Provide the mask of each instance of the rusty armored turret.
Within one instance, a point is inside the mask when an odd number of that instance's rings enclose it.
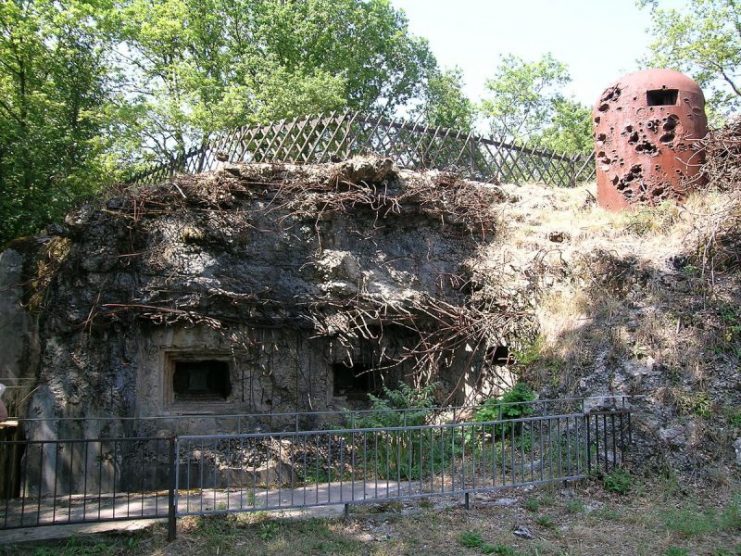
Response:
[[[666,199],[682,200],[691,186],[698,183],[703,154],[696,142],[707,134],[707,120],[704,109],[705,102],[702,90],[693,80],[676,71],[664,69],[650,69],[626,75],[605,90],[594,108],[594,122],[598,203],[609,210],[620,210],[635,204],[655,205]]]

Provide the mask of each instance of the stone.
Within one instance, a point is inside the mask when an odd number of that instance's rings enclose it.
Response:
[[[735,440],[735,441],[733,445],[735,451],[736,459],[736,465],[741,466],[741,437],[740,437]]]
[[[529,540],[534,538],[534,535],[531,530],[527,527],[523,525],[516,525],[512,531],[515,536],[525,539]]]

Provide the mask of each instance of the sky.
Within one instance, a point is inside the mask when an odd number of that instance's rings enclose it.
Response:
[[[442,68],[459,66],[464,72],[465,91],[472,100],[479,101],[484,93],[484,81],[493,75],[500,55],[512,53],[533,61],[548,51],[568,65],[573,81],[566,91],[591,107],[605,88],[624,74],[639,69],[637,59],[646,53],[650,38],[647,32],[650,22],[648,9],[638,9],[633,0],[392,0],[391,4],[406,11],[412,33],[427,38]],[[664,0],[661,6],[682,7],[682,0]]]

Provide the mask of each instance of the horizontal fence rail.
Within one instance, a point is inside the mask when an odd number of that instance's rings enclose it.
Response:
[[[182,436],[177,439],[177,491],[176,507],[178,516],[233,512],[284,510],[324,505],[375,503],[433,496],[455,496],[510,487],[581,479],[597,469],[608,471],[621,463],[631,437],[629,412],[620,410],[587,414],[569,414],[498,421],[391,427],[382,427],[235,435]]]
[[[36,429],[42,429],[53,422],[61,437],[70,438],[93,437],[97,438],[139,435],[146,435],[155,431],[159,434],[164,430],[172,436],[192,434],[199,429],[237,434],[268,431],[299,431],[331,428],[339,426],[354,428],[357,424],[380,419],[391,420],[400,425],[425,423],[429,424],[466,421],[481,407],[480,403],[467,405],[372,409],[344,409],[336,410],[217,414],[211,413],[177,415],[94,417],[60,416],[52,418],[39,417],[35,418],[13,417],[8,418],[33,435]],[[595,407],[625,409],[630,401],[625,396],[599,396],[583,398],[577,397],[510,402],[497,401],[496,406],[500,420],[508,410],[519,410],[525,415],[541,415],[586,412]]]
[[[3,471],[0,487],[0,529],[134,519],[169,518],[169,537],[174,538],[176,517],[217,513],[285,510],[324,505],[374,503],[435,496],[460,496],[508,487],[575,480],[597,471],[608,471],[621,464],[632,440],[631,413],[625,398],[583,400],[577,398],[501,404],[498,417],[484,422],[474,421],[473,407],[409,409],[381,411],[286,413],[279,426],[225,434],[181,434],[160,427],[158,435],[34,440],[0,440]],[[46,421],[27,419],[28,431],[46,429]],[[304,429],[295,423],[324,423],[324,427]],[[520,418],[507,419],[507,411],[516,408]],[[92,430],[104,429],[98,422]]]
[[[565,187],[593,179],[595,174],[594,155],[566,155],[552,151],[486,137],[469,132],[425,125],[368,113],[349,112],[342,114],[302,117],[266,125],[242,127],[232,132],[217,134],[199,146],[165,164],[160,164],[131,176],[127,183],[138,185],[158,184],[169,179],[177,173],[194,174],[218,169],[219,161],[309,164],[336,161],[360,154],[374,154],[392,158],[398,166],[416,170],[433,169],[455,172],[465,178],[486,182],[518,184],[536,182]]]

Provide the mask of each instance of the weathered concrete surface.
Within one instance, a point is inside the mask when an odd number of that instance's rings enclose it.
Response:
[[[489,278],[477,272],[477,246],[497,238],[496,205],[505,199],[499,187],[463,181],[437,172],[422,174],[397,170],[386,160],[369,158],[312,167],[267,164],[232,166],[208,175],[176,178],[177,184],[123,191],[71,214],[53,238],[45,238],[41,251],[22,256],[10,251],[4,256],[4,281],[15,284],[8,306],[2,340],[12,347],[3,354],[14,366],[14,372],[39,381],[24,413],[28,417],[48,418],[48,422],[26,422],[24,431],[29,438],[48,439],[142,434],[165,435],[174,433],[171,424],[151,423],[146,430],[133,430],[130,422],[94,418],[200,415],[179,432],[201,433],[213,430],[206,415],[341,409],[351,403],[335,385],[336,373],[372,371],[371,391],[379,393],[382,385],[393,386],[402,380],[418,384],[440,382],[441,401],[461,402],[502,384],[482,366],[488,350],[517,340],[514,331],[533,326],[531,317],[494,319],[529,302],[521,290],[497,294],[496,312],[476,313],[485,304],[480,291]],[[229,370],[227,394],[207,402],[183,401],[174,395],[173,362],[183,358],[225,361]],[[30,334],[20,334],[38,318],[41,351],[37,364],[28,361]],[[483,334],[475,340],[461,341],[457,334]],[[27,313],[20,309],[19,299],[32,299]],[[55,421],[60,416],[85,418],[79,421]],[[482,316],[493,320],[485,326],[475,325]]]

